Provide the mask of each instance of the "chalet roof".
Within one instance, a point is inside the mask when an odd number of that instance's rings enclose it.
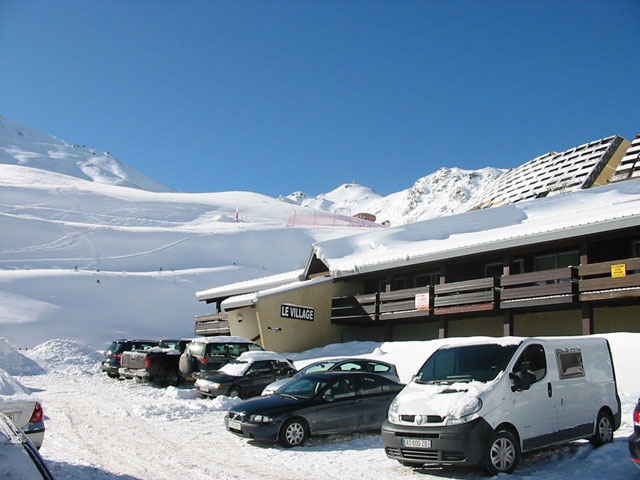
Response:
[[[477,254],[621,229],[640,226],[640,182],[630,181],[544,198],[418,222],[402,226],[315,243],[306,268],[317,258],[327,266],[331,277],[335,279],[359,274]]]
[[[620,147],[628,145],[628,141],[619,136],[612,136],[583,144],[560,153],[552,152],[539,156],[520,166],[510,170],[497,179],[483,194],[479,203],[479,208],[508,204],[592,187],[609,161]]]
[[[229,297],[252,293],[261,290],[273,288],[300,280],[305,271],[300,269],[292,271],[231,284],[196,292],[196,298],[200,301],[214,302],[223,300]]]

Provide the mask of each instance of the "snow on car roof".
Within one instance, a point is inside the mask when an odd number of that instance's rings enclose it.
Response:
[[[216,336],[212,337],[203,337],[193,338],[192,342],[209,344],[210,343],[249,343],[253,344],[254,342],[248,339],[242,337],[236,336]]]
[[[272,351],[254,351],[252,352],[245,352],[240,355],[237,359],[239,361],[253,362],[263,360],[275,360],[290,363],[288,359],[283,356],[282,355]]]

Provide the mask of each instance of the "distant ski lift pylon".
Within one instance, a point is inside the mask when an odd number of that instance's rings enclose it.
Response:
[[[361,217],[355,216],[343,215],[336,212],[327,212],[318,210],[299,212],[295,208],[287,221],[287,227],[303,226],[324,227],[344,227],[367,228],[384,228],[389,225],[382,225],[375,222],[375,216],[370,214],[369,218],[373,218],[373,221]]]

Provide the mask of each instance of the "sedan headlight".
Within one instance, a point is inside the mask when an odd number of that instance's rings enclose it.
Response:
[[[398,409],[399,405],[396,397],[391,403],[388,412],[388,421],[391,423],[396,424],[400,424],[399,420]]]
[[[272,423],[275,421],[272,417],[264,415],[252,415],[248,418],[250,422],[259,423]]]
[[[477,414],[483,406],[481,398],[476,398],[475,402],[470,404],[464,408],[461,412],[459,417],[451,417],[447,419],[447,425],[457,425],[461,424],[466,423],[475,419],[479,416]]]

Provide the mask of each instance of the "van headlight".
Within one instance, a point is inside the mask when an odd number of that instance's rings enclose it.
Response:
[[[397,400],[397,396],[396,398],[394,398],[390,405],[388,412],[388,421],[391,423],[395,424],[399,424],[399,417],[398,412],[399,404]]]
[[[463,424],[478,418],[478,413],[481,409],[483,404],[481,398],[476,398],[476,400],[474,403],[470,404],[463,409],[459,417],[448,417],[446,424],[449,425],[456,425]]]

